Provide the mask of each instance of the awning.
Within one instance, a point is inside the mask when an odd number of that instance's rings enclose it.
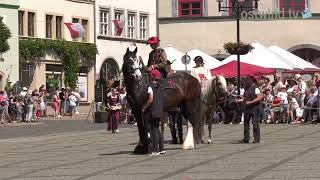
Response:
[[[274,74],[275,72],[275,70],[271,68],[266,68],[250,64],[242,62],[240,62],[240,70],[241,68],[240,75],[241,77],[251,75],[255,75],[257,76],[261,75],[265,75]],[[237,62],[238,61],[234,60],[233,61],[210,70],[212,76],[217,75],[221,75],[227,78],[233,77],[237,77]]]

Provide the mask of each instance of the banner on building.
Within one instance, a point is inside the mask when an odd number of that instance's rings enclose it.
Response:
[[[72,38],[77,38],[84,37],[86,35],[86,31],[80,23],[63,23],[66,25],[70,32]]]
[[[116,30],[116,34],[117,36],[121,36],[122,33],[125,25],[125,19],[123,14],[120,18],[120,20],[113,20],[114,25],[115,23]]]

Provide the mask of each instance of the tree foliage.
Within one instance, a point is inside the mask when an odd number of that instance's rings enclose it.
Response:
[[[2,20],[0,18],[0,54],[1,54],[8,51],[10,48],[8,41],[11,37],[11,33],[8,27],[4,24]]]
[[[74,42],[62,40],[36,39],[38,38],[21,38],[19,45],[20,61],[22,62],[24,61],[35,62],[35,63],[42,60],[47,52],[52,51],[56,53],[60,59],[61,59],[65,76],[65,84],[72,88],[76,88],[77,75],[79,68],[79,64],[83,64],[89,66],[87,67],[92,67],[95,63],[96,55],[98,52],[97,48],[95,44],[88,43]]]

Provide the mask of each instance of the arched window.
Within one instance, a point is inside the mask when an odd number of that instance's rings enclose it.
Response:
[[[119,69],[117,62],[113,59],[111,58],[107,58],[102,65],[101,69],[100,70],[100,79],[109,80],[117,80],[119,77],[120,72]]]

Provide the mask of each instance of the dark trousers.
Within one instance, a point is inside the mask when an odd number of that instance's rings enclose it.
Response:
[[[303,116],[304,122],[312,121],[313,119],[313,112],[317,112],[316,111],[315,109],[312,109],[312,107],[308,107],[310,108],[305,108],[303,112]]]
[[[251,118],[252,120],[253,128],[253,132],[254,140],[257,142],[261,141],[260,140],[260,129],[259,125],[260,117],[260,113],[256,112],[245,112],[244,115],[244,141],[249,141],[250,139],[250,123],[249,125]]]
[[[151,135],[153,147],[152,148],[152,152],[157,152],[164,150],[164,142],[163,137],[159,129],[160,119],[162,118],[152,118],[151,123]]]
[[[169,114],[171,116],[171,120],[170,127],[172,137],[172,141],[174,144],[178,143],[177,132],[178,130],[179,143],[182,144],[183,142],[183,138],[182,121],[182,116],[180,112],[174,111],[169,112]],[[177,129],[176,127],[177,124]]]

